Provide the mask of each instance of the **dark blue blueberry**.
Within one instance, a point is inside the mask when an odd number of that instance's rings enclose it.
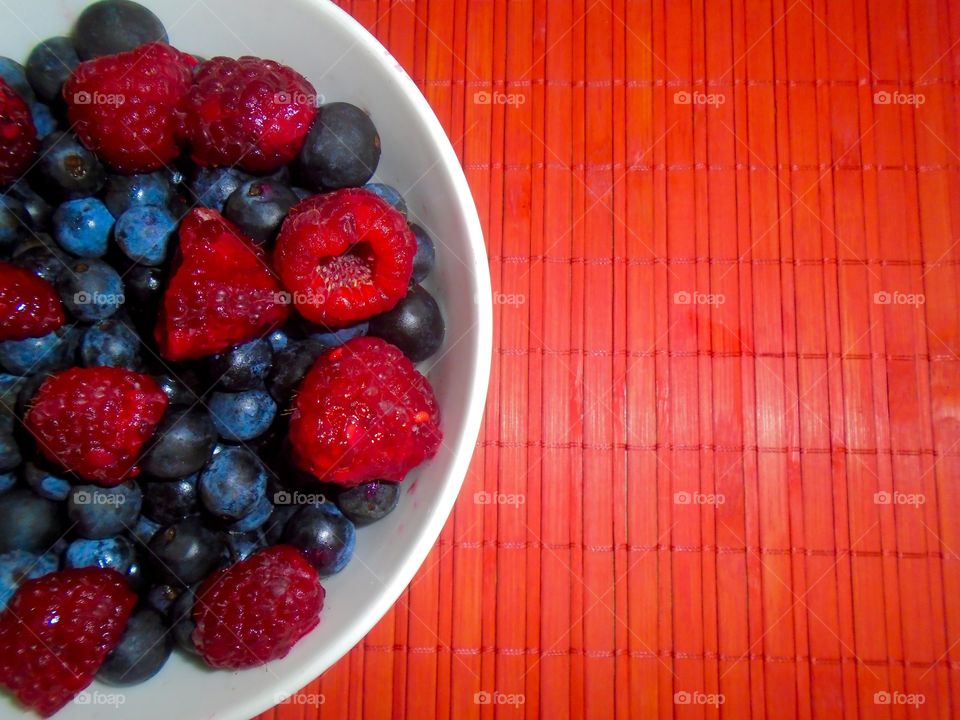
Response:
[[[256,437],[267,431],[276,416],[277,404],[267,392],[262,390],[249,390],[236,393],[216,392],[211,395],[208,405],[213,423],[222,438],[234,441],[245,441]]]
[[[430,273],[435,266],[436,258],[435,245],[433,240],[429,234],[419,225],[411,222],[410,227],[413,232],[417,242],[417,248],[413,263],[413,270],[410,283],[414,284],[421,283]]]
[[[397,346],[414,362],[419,362],[433,355],[442,345],[445,332],[445,325],[437,302],[429,292],[418,285],[412,287],[407,295],[392,310],[370,319],[369,335],[381,338]]]
[[[170,239],[177,227],[177,220],[165,208],[149,205],[133,207],[121,215],[116,224],[115,236],[118,246],[132,260],[143,265],[157,266],[162,264],[166,257]]]
[[[144,545],[147,545],[156,533],[161,529],[161,525],[151,520],[142,514],[131,531],[133,538]]]
[[[50,228],[54,209],[45,198],[35,191],[26,181],[21,180],[14,183],[9,187],[8,196],[20,201],[28,213],[32,227],[38,230],[46,230]],[[49,247],[55,247],[52,242],[44,243]]]
[[[74,26],[72,37],[78,56],[82,60],[129,51],[149,42],[169,42],[168,36],[163,24],[155,14],[145,7],[130,0],[101,0],[90,5],[80,14]]]
[[[214,533],[205,527],[199,518],[192,517],[161,529],[154,535],[149,544],[149,558],[155,575],[161,582],[183,586],[189,586],[203,579],[219,564],[224,552],[221,539]]]
[[[143,596],[147,591],[151,582],[143,562],[139,557],[135,557],[135,559],[125,574],[125,578],[132,591],[139,596]]]
[[[121,574],[126,574],[136,559],[136,555],[133,544],[123,536],[98,539],[77,539],[71,542],[66,551],[64,558],[65,567],[70,568],[93,567],[107,568],[115,570]]]
[[[301,187],[291,187],[292,190],[299,200],[302,200],[312,195],[312,191]]]
[[[266,469],[255,454],[246,448],[231,446],[221,446],[200,474],[198,486],[200,498],[203,505],[209,512],[223,518],[235,520],[242,518],[255,508],[259,500],[265,496],[267,481]]]
[[[0,194],[0,252],[7,253],[22,239],[30,235],[31,218],[24,203],[11,195]]]
[[[23,477],[26,483],[36,494],[49,500],[60,501],[66,500],[71,488],[71,483],[66,479],[33,462],[28,462],[23,469]]]
[[[17,477],[15,473],[11,472],[0,473],[0,494],[3,494],[13,489],[17,483]]]
[[[279,504],[275,505],[271,515],[261,529],[265,536],[268,544],[273,545],[281,542],[287,521],[300,509],[300,505],[290,504]]]
[[[135,481],[128,481],[119,485],[111,487],[102,487],[94,485],[77,485],[72,488],[67,500],[67,515],[75,525],[74,530],[78,536],[89,539],[100,539],[114,536],[134,527],[140,514],[142,502],[142,493]]]
[[[347,327],[336,330],[328,330],[314,326],[307,328],[307,337],[316,342],[319,346],[325,350],[331,348],[341,346],[350,340],[368,334],[369,323],[365,321]]]
[[[38,578],[58,570],[59,566],[56,556],[51,553],[39,554],[18,550],[0,554],[0,611],[2,611],[21,583],[26,580]]]
[[[193,200],[200,206],[214,209],[222,212],[229,197],[246,181],[253,177],[239,170],[231,168],[218,168],[198,167],[193,174],[189,185]]]
[[[56,284],[61,273],[71,260],[70,256],[61,250],[48,235],[41,233],[31,239],[31,244],[28,248],[22,242],[12,260],[13,264],[30,271],[52,284]]]
[[[198,400],[197,395],[185,384],[181,380],[169,373],[159,375],[155,375],[154,378],[161,390],[167,395],[168,401],[170,406],[183,405],[191,405]]]
[[[156,321],[157,312],[162,298],[164,286],[164,272],[162,268],[142,265],[134,265],[124,274],[123,279],[128,310],[134,318],[143,323],[145,327],[152,328]]]
[[[398,503],[400,495],[400,488],[397,483],[382,481],[372,481],[345,490],[338,495],[337,503],[341,511],[352,521],[358,525],[364,525],[381,519],[394,510]]]
[[[62,508],[59,503],[42,498],[25,488],[16,488],[0,496],[0,554],[15,550],[23,550],[31,552],[47,552],[51,546],[64,532]]]
[[[108,209],[117,219],[131,208],[145,205],[161,207],[165,207],[173,196],[173,187],[167,174],[162,171],[152,173],[128,175],[111,175],[106,182],[103,200]]]
[[[381,152],[380,139],[373,121],[362,109],[348,103],[334,102],[320,107],[299,155],[298,164],[301,179],[306,186],[316,190],[330,190],[346,187],[360,187],[370,180],[378,164]]]
[[[114,217],[99,199],[86,197],[67,201],[58,207],[53,216],[53,224],[54,236],[61,247],[72,254],[84,258],[99,258],[107,252],[109,237],[115,223]]]
[[[253,389],[261,386],[270,370],[273,356],[273,350],[269,342],[263,338],[237,346],[223,353],[213,356],[207,360],[207,374],[211,382],[228,391],[239,391]]]
[[[43,103],[52,104],[61,101],[61,91],[64,83],[79,63],[79,59],[70,38],[60,36],[47,39],[35,46],[27,58],[25,69],[26,77],[37,96]]]
[[[106,177],[104,167],[93,153],[85,148],[71,132],[54,132],[41,141],[33,176],[38,189],[44,196],[58,200],[91,196],[97,193],[103,187]]]
[[[323,346],[311,340],[304,341],[291,341],[285,349],[276,354],[273,365],[273,369],[268,379],[267,387],[271,395],[278,403],[286,404],[310,367],[316,359],[324,350]]]
[[[192,636],[195,625],[193,618],[193,611],[195,603],[195,588],[188,588],[183,591],[172,605],[169,615],[173,630],[172,634],[176,643],[180,649],[189,654],[194,655],[199,654],[194,644]]]
[[[30,338],[20,341],[7,341],[0,343],[0,363],[7,371],[16,375],[23,375],[48,372],[66,368],[72,364],[79,339],[79,333],[72,328],[66,326],[47,335],[36,338]]]
[[[230,564],[238,562],[247,558],[266,546],[266,540],[262,532],[258,530],[238,532],[232,532],[224,533],[223,538],[229,554],[229,560]]]
[[[0,472],[5,472],[13,470],[19,466],[23,460],[18,443],[14,437],[12,432],[4,432],[0,434]]]
[[[38,139],[42,139],[47,137],[57,130],[58,124],[56,119],[48,106],[39,102],[35,102],[30,105],[31,116],[35,127]]]
[[[26,102],[31,102],[35,100],[35,95],[33,90],[28,81],[24,67],[16,61],[6,57],[0,57],[0,77]]]
[[[198,407],[190,408],[176,407],[168,410],[155,435],[155,442],[145,456],[142,465],[145,472],[157,478],[181,478],[196,472],[206,464],[210,457],[216,441],[217,432],[207,412]]]
[[[354,524],[338,510],[333,503],[325,502],[302,507],[286,523],[283,536],[283,541],[302,550],[307,558],[323,576],[340,572],[350,559],[354,551],[356,540],[356,530]]]
[[[285,349],[289,343],[289,338],[286,332],[279,329],[273,331],[267,336],[267,340],[275,353]]]
[[[115,313],[125,302],[124,285],[120,276],[115,269],[105,262],[91,259],[76,259],[62,273],[57,286],[62,301],[68,312],[81,321],[94,322],[106,319]]]
[[[270,243],[276,236],[282,223],[291,207],[297,203],[298,199],[291,189],[277,182],[259,178],[244,182],[228,198],[224,207],[224,215],[255,241],[260,244]]]
[[[80,347],[80,356],[84,367],[96,367],[103,366],[127,368],[135,371],[141,369],[142,363],[138,354],[140,343],[138,335],[121,319],[113,317],[89,327],[85,332]]]
[[[169,525],[198,513],[200,509],[199,505],[197,487],[197,474],[180,479],[147,481],[141,483],[144,498],[142,514],[162,525]]]
[[[409,211],[407,205],[402,195],[397,189],[390,185],[381,183],[367,183],[363,188],[377,195],[399,212],[406,218]]]
[[[261,497],[251,511],[241,518],[229,524],[226,528],[231,532],[245,533],[260,529],[267,523],[273,511],[273,504],[265,497]]]
[[[158,584],[149,588],[145,598],[147,605],[163,615],[167,616],[176,600],[180,596],[183,591],[181,587],[169,584]]]
[[[169,628],[165,619],[161,614],[149,607],[139,607],[132,612],[118,644],[107,656],[97,672],[96,678],[113,686],[129,686],[141,683],[158,673],[171,654],[173,645],[168,633]]]

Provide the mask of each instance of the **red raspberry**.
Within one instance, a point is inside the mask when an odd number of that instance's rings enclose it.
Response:
[[[202,166],[237,166],[250,172],[265,173],[276,170],[292,161],[300,150],[316,114],[315,89],[304,77],[292,69],[274,61],[247,56],[238,59],[215,57],[203,64],[197,74],[187,102],[186,134],[191,143],[193,161]]]
[[[443,436],[439,427],[439,410],[431,385],[398,348],[378,338],[360,336],[322,355],[309,370],[295,400],[289,429],[294,461],[322,481],[337,483],[348,487],[376,479],[399,481],[416,465],[435,455]]]
[[[190,87],[195,59],[163,43],[150,43],[131,51],[97,58],[81,63],[64,85],[63,94],[68,106],[68,117],[83,143],[117,171],[125,173],[148,172],[162,167],[180,154],[179,140],[182,127],[182,114],[179,107]]]
[[[46,716],[52,715],[90,684],[106,656],[118,643],[137,598],[121,575],[112,569],[83,568],[66,570],[23,582],[0,617],[0,683],[7,688],[25,705]]]
[[[173,274],[166,292],[155,332],[163,357],[172,360],[195,359],[214,354],[264,334],[289,318],[289,307],[282,288],[263,258],[263,251],[215,210],[200,208],[193,210],[180,225],[180,243]]]
[[[286,656],[295,643],[317,625],[325,594],[317,572],[300,551],[290,545],[275,545],[212,574],[198,590],[193,613],[196,625],[192,635],[196,648],[209,666],[217,668],[243,668],[257,665]]]
[[[275,266],[285,287],[294,294],[295,308],[309,320],[335,329],[392,309],[407,292],[416,250],[416,239],[402,215],[377,195],[362,189],[343,189],[334,192],[306,198],[292,208],[281,228],[274,254]]]
[[[65,319],[63,308],[58,294],[49,282],[27,270],[5,262],[0,262],[0,341],[24,339],[43,336],[61,327]]]
[[[0,78],[0,186],[16,181],[30,166],[36,153],[37,147],[36,131],[29,108],[16,92]]]
[[[151,377],[120,368],[106,367],[73,368],[51,376],[42,383],[25,418],[25,424],[35,438],[42,454],[83,478],[104,486],[113,486],[139,474],[140,468],[135,464],[146,441],[151,438],[167,407],[167,397]]]

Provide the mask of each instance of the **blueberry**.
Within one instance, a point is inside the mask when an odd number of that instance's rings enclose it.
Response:
[[[277,504],[274,508],[270,516],[261,529],[265,536],[268,544],[272,545],[280,543],[282,538],[287,521],[300,510],[300,506],[292,504]]]
[[[184,590],[181,587],[169,584],[158,584],[149,588],[145,599],[148,606],[165,616],[167,616],[176,600]]]
[[[169,409],[155,434],[155,441],[143,459],[142,467],[146,473],[158,478],[181,478],[196,472],[206,464],[210,457],[216,441],[217,432],[207,412],[200,408],[176,408]]]
[[[144,44],[158,41],[168,43],[169,39],[163,24],[156,15],[145,7],[129,0],[102,0],[88,6],[79,16],[73,30],[72,37],[78,55],[81,60],[87,60],[96,57],[130,51]]]
[[[217,210],[222,212],[229,197],[246,181],[253,177],[239,170],[231,168],[218,168],[198,167],[193,174],[189,186],[197,205]]]
[[[300,175],[305,185],[315,190],[329,190],[346,187],[361,187],[371,178],[378,164],[381,152],[380,139],[374,124],[368,115],[361,109],[348,103],[336,102],[320,107],[298,157]]]
[[[283,541],[302,550],[307,558],[322,575],[329,575],[341,571],[352,556],[355,547],[356,537],[355,526],[330,501],[301,507],[287,522],[283,534]]]
[[[122,320],[114,316],[88,328],[84,333],[80,348],[81,363],[86,367],[99,367],[104,366],[125,368],[137,371],[142,368],[142,362],[138,354],[140,341],[138,335]]]
[[[64,563],[66,568],[96,567],[113,569],[122,574],[126,574],[135,561],[136,557],[133,543],[121,536],[98,539],[77,539],[70,543],[64,556]]]
[[[229,559],[230,563],[235,563],[247,558],[266,546],[266,540],[262,532],[256,530],[245,532],[232,532],[224,533],[223,538],[229,554]]]
[[[111,175],[106,182],[103,201],[114,217],[118,218],[133,207],[146,206],[166,207],[173,195],[173,188],[170,178],[162,170],[153,173],[128,175]]]
[[[61,273],[71,260],[69,255],[63,252],[52,240],[49,236],[38,234],[39,243],[17,253],[12,260],[14,264],[32,272],[52,284],[56,284]]]
[[[149,543],[150,561],[156,577],[162,582],[184,586],[189,586],[205,578],[218,564],[223,554],[222,542],[218,536],[204,526],[199,518],[188,518],[175,524],[167,526],[156,533]]]
[[[262,244],[271,242],[276,236],[290,208],[298,202],[296,195],[287,187],[276,182],[258,178],[244,182],[230,195],[225,204],[224,215],[256,242]]]
[[[64,501],[68,497],[72,484],[66,479],[33,462],[28,462],[23,469],[23,477],[27,485],[39,496],[56,501]]]
[[[278,403],[286,404],[310,367],[325,348],[313,341],[296,341],[290,343],[285,349],[276,354],[273,365],[273,369],[268,379],[267,387],[271,395]]]
[[[14,437],[12,432],[4,432],[0,434],[0,472],[7,472],[13,470],[19,466],[23,460],[18,443]]]
[[[157,311],[162,299],[164,284],[164,274],[162,268],[142,265],[134,265],[123,275],[127,304],[131,313],[135,318],[148,324],[151,329],[156,320]]]
[[[197,395],[189,389],[189,387],[180,380],[169,373],[153,376],[161,390],[167,395],[169,406],[186,405],[192,405],[197,399]]]
[[[115,313],[125,301],[123,281],[118,273],[108,264],[100,260],[88,259],[76,259],[61,275],[57,287],[64,306],[73,316],[82,321],[94,322],[106,319]]]
[[[16,590],[23,581],[38,578],[58,570],[59,563],[52,553],[41,554],[32,553],[20,550],[15,550],[0,554],[0,612],[4,609]]]
[[[35,100],[35,95],[33,90],[28,81],[25,69],[21,64],[7,57],[0,57],[0,79],[2,79],[26,102],[31,102]]]
[[[291,189],[296,196],[297,196],[298,200],[302,200],[314,194],[309,190],[301,187],[292,187]]]
[[[255,454],[246,448],[231,446],[222,446],[214,455],[210,462],[200,474],[198,486],[200,498],[203,505],[209,512],[220,517],[235,520],[242,518],[253,510],[260,499],[265,496],[267,481],[266,469]]]
[[[5,473],[0,473],[0,494],[6,493],[13,489],[17,484],[17,477],[15,473],[11,472],[7,472]]]
[[[143,515],[141,515],[134,527],[131,530],[131,534],[135,540],[144,545],[147,545],[156,533],[160,530],[162,526]]]
[[[31,218],[24,203],[10,195],[0,195],[0,251],[9,251],[19,241],[30,233]]]
[[[406,218],[409,211],[407,205],[402,195],[397,189],[390,185],[381,183],[367,183],[363,188],[377,195],[399,212]]]
[[[37,338],[30,338],[20,341],[8,341],[0,343],[0,364],[8,371],[16,375],[24,375],[48,372],[63,369],[73,364],[73,360],[79,340],[79,333],[70,327],[66,326],[48,334]]]
[[[397,483],[382,481],[371,481],[348,489],[340,493],[337,498],[337,503],[341,511],[352,521],[358,525],[364,525],[381,519],[394,510],[398,503],[400,495],[400,489]]]
[[[81,537],[89,539],[101,539],[116,535],[134,527],[140,514],[142,502],[142,493],[137,483],[131,480],[112,487],[102,487],[95,485],[77,485],[72,488],[67,499],[67,514],[70,520],[75,523],[75,531]]]
[[[272,424],[277,412],[277,404],[267,392],[262,390],[249,390],[236,393],[215,392],[211,396],[208,404],[212,420],[220,436],[227,440],[246,441],[263,434]]]
[[[36,165],[34,169],[38,190],[47,197],[61,199],[86,197],[96,194],[102,187],[106,178],[104,167],[93,153],[85,148],[71,132],[54,132],[42,140],[39,147]]]
[[[168,626],[163,616],[149,607],[138,607],[131,613],[119,642],[107,656],[97,672],[97,678],[110,685],[119,686],[129,686],[141,683],[158,673],[172,653],[172,640],[168,634]]]
[[[250,532],[262,528],[267,522],[271,516],[273,511],[273,504],[265,497],[261,497],[257,502],[253,509],[241,518],[229,524],[226,528],[231,532]]]
[[[179,479],[141,482],[144,498],[142,514],[162,525],[169,525],[198,513],[200,509],[197,488],[197,474]]]
[[[415,284],[420,283],[429,275],[435,265],[436,257],[434,242],[428,233],[419,225],[415,223],[411,223],[410,228],[413,232],[417,242],[417,248],[413,263],[413,272],[411,278],[411,283]]]
[[[195,603],[195,588],[188,588],[183,591],[172,605],[169,615],[173,626],[172,631],[173,638],[182,651],[194,655],[199,654],[193,642],[192,636],[195,625],[193,618],[193,611]]]
[[[50,104],[61,100],[62,85],[80,62],[70,37],[57,36],[43,41],[33,48],[27,59],[25,69],[26,77],[37,96],[42,102]]]
[[[273,350],[267,339],[258,339],[237,346],[223,353],[213,356],[207,360],[207,375],[212,383],[227,391],[238,391],[251,389],[261,386],[271,368]]]
[[[39,230],[46,230],[51,227],[53,207],[25,181],[21,180],[13,183],[9,188],[7,196],[19,200],[28,214],[31,226]],[[46,244],[50,247],[55,247],[51,242]]]
[[[15,550],[23,550],[31,552],[46,552],[64,531],[62,508],[60,504],[38,496],[28,489],[18,488],[0,496],[0,554]]]
[[[165,208],[149,205],[134,207],[125,212],[117,221],[115,233],[116,241],[123,252],[132,260],[143,265],[161,266],[166,257],[169,242],[177,227],[177,221]]]
[[[35,127],[37,138],[41,140],[47,137],[57,130],[58,124],[56,119],[48,106],[40,102],[30,103],[31,117]]]
[[[289,341],[289,336],[282,330],[278,329],[270,333],[267,337],[267,341],[274,352],[278,352],[285,349],[288,345]]]
[[[54,236],[61,247],[72,254],[86,258],[99,258],[107,252],[109,237],[115,223],[114,217],[102,202],[95,198],[78,198],[64,203],[54,212],[53,219]]]
[[[336,330],[330,330],[315,326],[305,328],[308,338],[313,341],[324,350],[340,346],[354,338],[363,336],[368,333],[369,323],[365,321],[347,327]]]
[[[407,295],[392,310],[370,319],[370,335],[379,337],[397,346],[414,362],[419,362],[433,355],[442,345],[445,328],[443,319],[438,305],[432,295],[420,286],[413,286]]]

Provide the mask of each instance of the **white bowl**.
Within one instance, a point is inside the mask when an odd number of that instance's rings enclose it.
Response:
[[[389,609],[419,568],[449,515],[465,475],[477,437],[486,394],[492,343],[491,290],[485,250],[475,205],[456,156],[442,128],[417,87],[385,49],[350,16],[327,0],[148,0],[140,0],[164,20],[174,46],[205,57],[255,55],[287,63],[310,79],[327,101],[347,100],[368,110],[381,133],[383,152],[376,178],[403,191],[413,217],[437,239],[438,264],[431,281],[446,318],[447,339],[439,354],[421,365],[433,383],[441,408],[445,440],[437,456],[410,474],[398,509],[384,520],[359,530],[355,556],[343,571],[323,582],[328,592],[320,624],[282,660],[241,672],[211,671],[177,653],[154,679],[133,688],[112,688],[96,683],[56,716],[65,719],[118,718],[116,702],[123,716],[142,720],[178,718],[249,718],[275,705],[311,681],[349,651]],[[88,2],[80,0],[21,0],[0,3],[0,54],[22,61],[38,40],[68,33],[73,19]],[[4,695],[0,705],[0,718],[19,717],[23,711]]]

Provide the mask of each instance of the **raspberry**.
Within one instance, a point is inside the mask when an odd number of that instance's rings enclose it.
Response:
[[[179,107],[190,87],[194,58],[162,43],[150,43],[131,51],[98,58],[81,63],[64,85],[63,94],[68,106],[68,116],[82,142],[116,170],[123,173],[148,172],[162,167],[180,154],[179,140],[182,128],[182,114]]]
[[[292,161],[300,150],[316,114],[315,89],[304,77],[292,69],[274,61],[246,56],[238,59],[216,57],[204,63],[198,71],[186,105],[186,133],[191,143],[193,160],[200,166],[237,166],[250,172],[269,173]]]
[[[196,624],[192,636],[196,648],[208,665],[217,668],[243,668],[257,665],[286,656],[295,643],[317,625],[325,594],[316,571],[296,548],[288,545],[276,545],[216,572],[203,583],[197,593],[193,616]]]
[[[0,77],[0,185],[14,182],[27,170],[32,162],[37,150],[37,140],[36,131],[29,108],[21,97]]]
[[[167,407],[167,397],[151,377],[120,368],[95,367],[91,368],[73,368],[51,376],[42,383],[25,418],[25,424],[37,441],[39,449],[43,455],[85,479],[106,486],[113,486],[139,474],[140,468],[135,464],[146,441],[151,438]]]
[[[289,430],[294,462],[323,481],[349,486],[373,480],[401,481],[409,470],[436,453],[442,438],[439,426],[439,409],[429,382],[396,347],[378,338],[358,337],[322,355],[309,370],[295,400]]]
[[[163,356],[171,360],[195,359],[217,353],[266,333],[287,319],[290,311],[281,286],[263,259],[262,250],[215,210],[199,208],[193,210],[181,224],[179,250],[171,280],[165,294],[155,334]]]
[[[52,715],[90,684],[106,656],[119,642],[136,597],[120,574],[111,569],[83,568],[62,571],[24,582],[16,592],[6,610],[0,617],[0,683],[11,691],[24,704],[47,716]]]
[[[0,341],[24,339],[43,336],[61,327],[65,319],[63,308],[59,296],[54,288],[49,282],[29,271],[8,263],[0,262]]]
[[[281,229],[274,254],[275,266],[285,287],[294,294],[295,307],[308,320],[333,328],[345,326],[391,309],[407,292],[417,246],[415,237],[401,214],[374,193],[361,189],[343,189],[330,193],[306,198],[292,208]]]

